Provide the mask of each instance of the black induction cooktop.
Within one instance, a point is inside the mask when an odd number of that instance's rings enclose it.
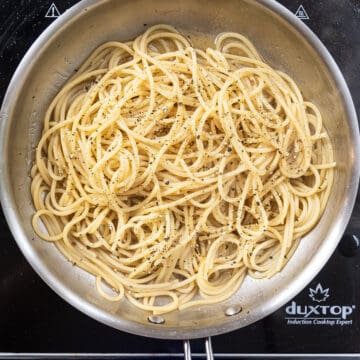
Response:
[[[18,357],[27,358],[92,358],[142,359],[147,358],[183,358],[182,342],[150,339],[132,335],[107,327],[86,316],[65,302],[48,287],[31,268],[19,250],[7,226],[4,216],[0,212],[0,358]],[[211,338],[216,359],[302,357],[310,358],[329,357],[343,358],[347,357],[360,358],[360,197],[358,196],[352,217],[341,243],[319,275],[295,298],[270,316],[248,327],[223,335]],[[360,0],[280,0],[317,34],[331,53],[342,71],[350,89],[359,116],[360,113]],[[11,77],[23,55],[40,33],[62,13],[78,1],[72,0],[0,0],[0,103]],[[193,340],[191,344],[194,358],[204,358],[204,340]]]

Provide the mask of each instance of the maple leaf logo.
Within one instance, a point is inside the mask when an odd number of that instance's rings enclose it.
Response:
[[[321,284],[319,282],[315,289],[309,288],[310,292],[309,291],[309,296],[313,301],[318,302],[322,302],[326,300],[329,296],[329,288],[325,289],[323,289]]]

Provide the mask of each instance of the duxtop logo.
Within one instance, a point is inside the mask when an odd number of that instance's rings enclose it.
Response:
[[[352,325],[353,321],[351,317],[356,306],[354,305],[328,305],[324,304],[329,297],[329,288],[323,288],[319,282],[315,288],[309,288],[309,296],[313,303],[311,304],[299,304],[293,301],[285,307],[286,316],[285,318],[288,325],[322,325],[331,326],[338,325],[342,326],[347,325]]]
[[[316,289],[309,288],[309,297],[315,302],[324,302],[329,296],[329,288],[325,289],[324,290],[319,282],[315,288]]]

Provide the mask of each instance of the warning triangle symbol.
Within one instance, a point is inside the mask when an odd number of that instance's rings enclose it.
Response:
[[[300,19],[302,20],[306,20],[310,19],[305,9],[304,9],[303,5],[300,5],[295,13],[295,16]]]
[[[56,18],[60,16],[60,12],[59,11],[54,3],[52,3],[49,8],[45,15],[46,18]]]

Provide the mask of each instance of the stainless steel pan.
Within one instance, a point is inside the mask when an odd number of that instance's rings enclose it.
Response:
[[[50,287],[75,307],[97,320],[118,329],[145,336],[170,339],[185,339],[203,337],[224,333],[250,324],[273,312],[297,294],[312,279],[328,260],[342,235],[353,208],[359,177],[359,131],[354,107],[346,84],[337,66],[324,46],[306,26],[284,7],[271,0],[176,0],[109,0],[105,1],[85,0],[69,10],[51,25],[35,42],[20,64],[10,84],[1,110],[0,155],[1,202],[9,225],[20,248],[32,266]],[[51,100],[66,80],[96,46],[108,40],[124,40],[132,38],[141,33],[148,26],[157,23],[168,23],[191,35],[194,44],[203,46],[211,36],[223,31],[236,31],[244,34],[252,40],[269,63],[291,75],[303,90],[305,97],[310,99],[319,106],[334,146],[337,165],[334,185],[327,209],[320,222],[312,232],[304,238],[293,257],[281,273],[268,280],[254,280],[247,278],[240,290],[231,299],[219,304],[189,309],[152,319],[154,323],[149,322],[147,313],[136,309],[126,301],[111,303],[104,300],[96,292],[92,276],[68,263],[54,246],[38,239],[33,232],[30,222],[33,210],[30,194],[30,181],[29,174],[35,147],[40,135],[44,113]]]

